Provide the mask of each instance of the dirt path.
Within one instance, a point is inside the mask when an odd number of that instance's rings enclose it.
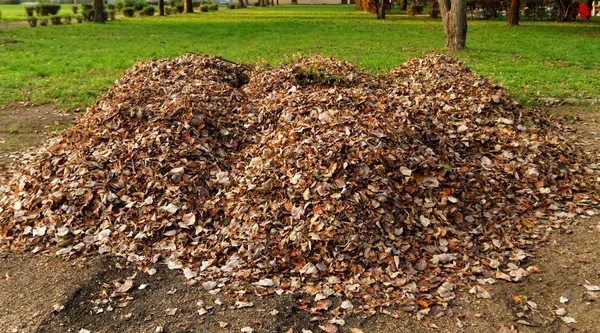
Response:
[[[298,309],[299,302],[310,297],[302,294],[261,297],[250,294],[241,295],[253,304],[238,310],[234,300],[219,293],[206,291],[200,283],[190,285],[182,275],[159,264],[155,276],[140,272],[132,267],[125,267],[124,258],[102,257],[69,262],[48,258],[6,253],[0,255],[0,332],[87,332],[82,329],[94,332],[241,332],[246,326],[257,332],[324,332],[328,322],[310,320],[316,315]],[[379,314],[369,317],[356,315],[345,319],[344,325],[337,321],[339,332],[428,332],[434,330],[445,332],[599,332],[600,304],[599,293],[589,292],[585,286],[600,286],[600,218],[592,217],[553,229],[545,246],[539,248],[525,266],[535,266],[540,270],[519,283],[499,282],[485,286],[492,295],[491,299],[479,298],[467,292],[476,282],[463,286],[447,310],[431,309],[436,318],[425,317],[420,320],[417,313],[395,308],[389,309],[390,314]],[[552,110],[555,114],[566,117],[578,131],[579,145],[588,152],[600,147],[600,107],[563,107]],[[127,296],[113,295],[117,285],[132,277],[133,283]],[[334,299],[331,308],[338,307],[342,299]],[[574,318],[575,323],[565,323],[564,317]]]

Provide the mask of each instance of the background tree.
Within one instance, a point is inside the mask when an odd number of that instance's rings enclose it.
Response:
[[[381,19],[385,19],[385,4],[386,0],[375,0],[376,10],[377,19],[379,20]]]
[[[520,2],[520,0],[512,0],[511,3],[510,11],[508,17],[507,24],[510,26],[515,26],[519,25]]]
[[[103,23],[105,22],[104,9],[104,0],[95,0],[93,1],[94,7],[94,22],[97,23]]]
[[[158,0],[158,6],[159,12],[159,16],[163,16],[165,15],[164,4],[164,0]]]
[[[466,18],[466,0],[439,0],[441,15],[444,28],[445,44],[445,48],[452,51],[461,50],[466,48],[467,21]]]
[[[193,4],[192,0],[184,0],[184,12],[187,13],[193,13]]]

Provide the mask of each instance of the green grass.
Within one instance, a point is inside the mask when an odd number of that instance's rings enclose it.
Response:
[[[75,108],[88,106],[102,93],[133,63],[154,58],[173,57],[189,52],[206,53],[239,62],[266,61],[273,64],[280,63],[294,54],[312,55],[316,53],[349,60],[370,71],[382,73],[412,57],[417,57],[432,52],[443,52],[443,29],[440,21],[424,17],[413,18],[394,16],[378,22],[373,15],[356,12],[352,6],[319,6],[283,6],[229,10],[222,8],[217,12],[142,18],[121,19],[101,25],[89,23],[31,28],[27,27],[0,29],[0,45],[3,39],[21,41],[0,46],[0,106],[18,100],[28,100],[34,103],[58,103],[60,107]],[[495,82],[503,85],[518,98],[525,102],[536,97],[597,97],[600,92],[600,20],[595,17],[592,21],[563,24],[552,22],[522,22],[520,27],[508,28],[503,21],[470,21],[467,42],[469,50],[454,53],[476,72],[489,77]]]
[[[0,22],[4,22],[25,21],[27,17],[24,7],[24,5],[0,5],[0,11],[2,12],[2,16]],[[73,15],[72,10],[72,4],[61,4],[61,8],[58,15],[62,15],[69,14]],[[81,11],[81,5],[79,9]],[[0,27],[2,27],[1,23]]]

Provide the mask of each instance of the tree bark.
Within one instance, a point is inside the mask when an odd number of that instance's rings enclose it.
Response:
[[[401,9],[402,10],[406,11],[407,10],[408,0],[402,0],[402,4]]]
[[[193,13],[193,4],[192,0],[185,0],[184,3],[184,13]]]
[[[163,16],[165,15],[164,4],[164,0],[158,0],[158,6],[159,12],[159,16]]]
[[[376,9],[377,19],[380,20],[385,19],[385,0],[377,0],[376,3],[377,11]]]
[[[244,0],[238,0],[238,7],[240,8],[244,8],[246,7],[244,3]]]
[[[508,18],[507,23],[510,26],[518,26],[519,24],[520,3],[520,0],[512,0],[509,14]]]
[[[104,23],[105,20],[103,12],[104,12],[104,0],[95,0],[93,1],[94,5],[94,22],[97,23]]]
[[[466,0],[439,0],[441,16],[443,21],[445,41],[445,48],[452,51],[461,50],[466,48],[467,21],[466,18]]]

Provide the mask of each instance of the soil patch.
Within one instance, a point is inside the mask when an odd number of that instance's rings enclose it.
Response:
[[[73,114],[60,112],[56,110],[54,106],[50,105],[35,106],[19,104],[15,104],[0,109],[0,168],[2,168],[7,164],[12,163],[17,156],[15,153],[23,149],[37,146],[50,136],[54,132],[67,128],[73,119]]]

